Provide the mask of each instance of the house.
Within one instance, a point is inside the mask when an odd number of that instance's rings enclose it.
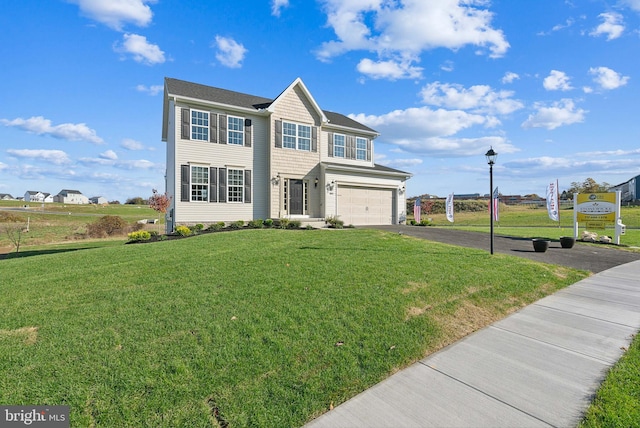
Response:
[[[640,199],[640,174],[623,183],[610,187],[609,190],[611,192],[621,191],[621,203],[629,203],[633,204],[637,203]]]
[[[165,77],[163,112],[162,138],[167,144],[166,190],[172,198],[167,220],[168,230],[173,230],[177,224],[188,224],[273,218],[287,218],[310,222],[336,216],[348,225],[395,224],[405,220],[405,184],[411,174],[374,163],[376,131],[342,114],[322,110],[299,77],[275,98],[265,98]]]
[[[54,202],[70,204],[89,204],[89,199],[79,191],[75,190],[63,189],[58,194],[54,196]]]
[[[14,198],[9,194],[0,193],[0,200],[14,200]]]
[[[92,204],[108,204],[108,203],[107,199],[101,196],[96,196],[89,198],[89,202]]]
[[[53,196],[49,193],[37,191],[26,191],[24,197],[24,202],[30,202],[49,203],[53,202]]]

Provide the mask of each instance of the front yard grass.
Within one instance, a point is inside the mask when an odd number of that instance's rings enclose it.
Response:
[[[72,426],[253,426],[270,427],[299,426],[426,355],[542,297],[585,277],[588,273],[479,250],[456,247],[374,230],[253,230],[203,235],[182,240],[71,251],[2,260],[0,315],[0,402],[7,404],[70,405]]]

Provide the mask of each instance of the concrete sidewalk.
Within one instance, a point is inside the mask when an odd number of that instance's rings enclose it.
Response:
[[[640,261],[633,261],[596,274],[537,302],[473,334],[401,371],[309,423],[307,428],[366,427],[574,427],[581,419],[608,370],[621,356],[640,327]]]

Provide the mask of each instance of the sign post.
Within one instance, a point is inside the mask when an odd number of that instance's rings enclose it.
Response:
[[[620,207],[621,191],[615,191],[617,192],[580,194],[574,192],[574,238],[578,239],[578,228],[579,223],[584,223],[586,228],[592,230],[604,230],[607,225],[615,225],[615,244],[620,245],[620,235],[625,234],[625,225],[621,224],[620,211]]]

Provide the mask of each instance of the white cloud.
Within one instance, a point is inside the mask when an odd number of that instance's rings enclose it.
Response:
[[[627,84],[630,78],[628,76],[624,76],[607,67],[597,67],[595,68],[590,68],[589,73],[594,75],[594,80],[602,89],[609,90],[616,89]]]
[[[556,90],[567,91],[573,89],[570,83],[570,79],[564,72],[556,70],[551,70],[550,75],[545,78],[543,82],[543,87],[547,90],[551,91]]]
[[[19,118],[12,120],[0,119],[0,122],[6,126],[14,127],[40,135],[48,135],[60,139],[71,141],[84,141],[96,144],[103,144],[104,140],[96,135],[96,131],[88,127],[83,123],[75,124],[69,123],[65,123],[53,126],[51,121],[40,116],[25,119]]]
[[[101,158],[109,160],[117,160],[118,158],[117,154],[112,150],[107,150],[99,155],[100,157]]]
[[[624,5],[626,5],[633,10],[637,12],[640,12],[640,0],[621,0],[620,3]]]
[[[40,160],[58,165],[69,164],[71,162],[68,156],[64,151],[58,150],[30,149],[8,149],[6,152],[16,157],[27,159]]]
[[[162,85],[152,85],[147,87],[146,85],[140,84],[136,86],[136,90],[140,92],[146,93],[152,96],[154,96],[164,91],[164,86]]]
[[[390,80],[394,80],[408,78],[420,78],[423,69],[419,67],[412,67],[408,61],[399,62],[392,60],[375,62],[366,58],[361,60],[356,69],[361,73],[373,79],[378,79],[385,78]]]
[[[531,128],[544,128],[550,130],[566,125],[583,122],[587,111],[577,108],[572,100],[568,99],[564,99],[560,101],[552,103],[549,107],[539,103],[535,104],[536,113],[529,115],[528,119],[521,126],[526,129]]]
[[[502,83],[505,84],[511,83],[516,80],[520,78],[520,77],[517,73],[511,72],[507,72],[503,77],[501,80]]]
[[[490,24],[494,14],[481,7],[489,3],[482,0],[407,0],[402,2],[383,0],[322,0],[327,17],[327,23],[336,33],[336,40],[323,43],[316,53],[320,60],[327,61],[334,57],[353,50],[363,50],[378,53],[379,62],[400,58],[404,61],[414,62],[422,51],[440,48],[456,50],[468,45],[475,46],[486,52],[492,57],[502,57],[510,46],[502,31],[494,29]]]
[[[615,39],[621,36],[625,29],[622,15],[614,12],[608,12],[598,15],[604,21],[594,29],[589,35],[596,36],[606,35],[608,41]]]
[[[289,6],[289,0],[272,0],[272,15],[278,17],[280,16],[281,12],[281,10]]]
[[[157,0],[68,0],[78,5],[82,13],[92,19],[102,23],[115,30],[120,31],[126,23],[131,23],[137,26],[146,26],[151,22],[153,14],[150,8],[147,4],[153,4]]]
[[[157,64],[165,62],[165,56],[163,51],[158,47],[160,46],[148,42],[145,36],[127,33],[123,35],[123,40],[121,44],[114,44],[114,50],[119,53],[131,54],[134,60],[137,62],[149,65]]]
[[[213,45],[217,50],[215,57],[222,65],[231,68],[237,68],[241,67],[241,63],[244,59],[245,55],[248,51],[244,46],[233,39],[217,35]]]
[[[132,139],[123,139],[120,145],[122,147],[128,150],[144,150],[145,147],[142,143]]]
[[[517,100],[512,99],[513,92],[504,90],[496,91],[488,85],[475,85],[465,89],[462,85],[434,82],[422,87],[421,94],[424,103],[431,105],[455,109],[470,110],[477,113],[504,114],[508,114],[524,107],[523,103]]]

